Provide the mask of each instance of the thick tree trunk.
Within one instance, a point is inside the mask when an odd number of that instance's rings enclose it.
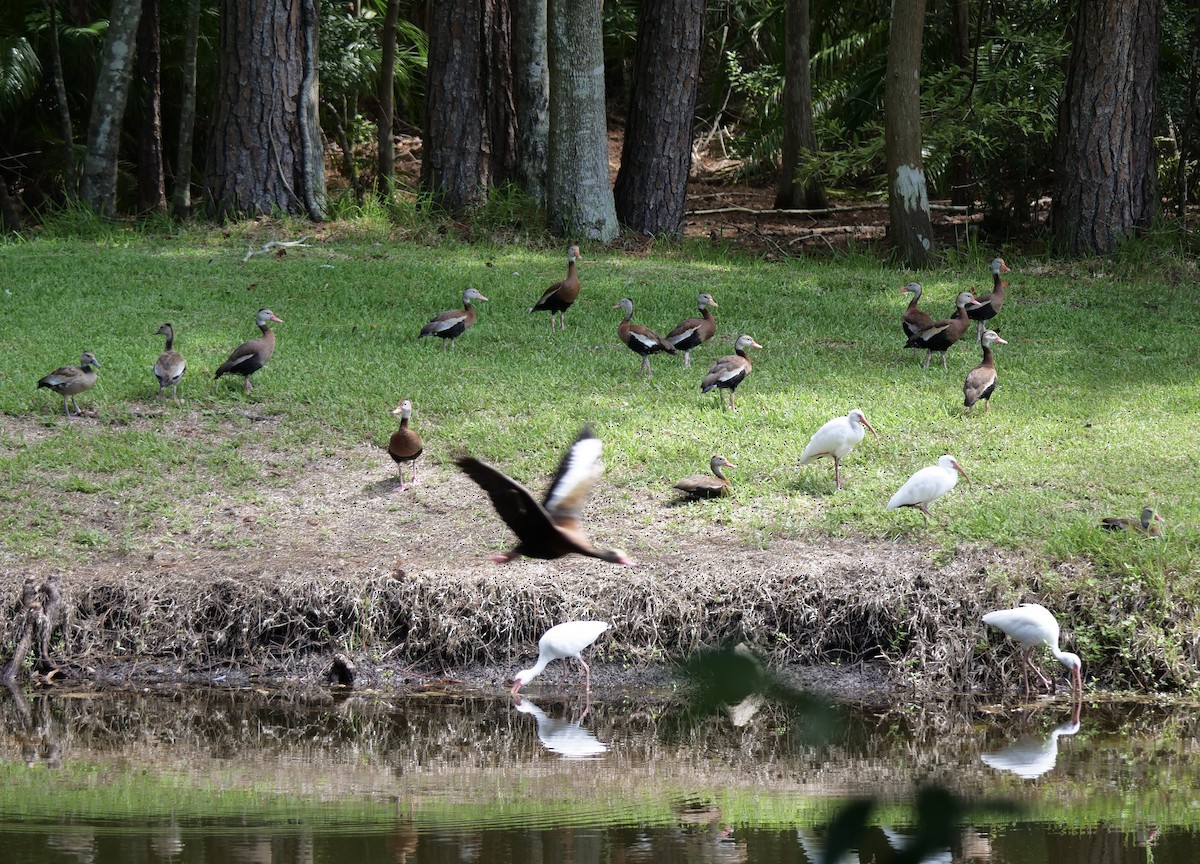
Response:
[[[706,0],[644,0],[639,16],[631,99],[620,165],[614,191],[616,211],[620,222],[640,234],[681,237],[686,207],[686,194],[692,154],[692,135]]]
[[[553,0],[548,7],[548,58],[550,70],[550,136],[547,177],[547,212],[551,232],[561,236],[569,235],[606,242],[615,238],[619,231],[613,195],[609,182],[602,31],[600,5],[593,0]]]
[[[64,188],[68,195],[73,195],[76,188],[76,170],[72,119],[66,89],[59,42],[56,0],[45,0],[49,15],[49,42],[58,116],[64,149]]]
[[[322,141],[318,124],[317,27],[316,0],[260,0],[254,3],[222,0],[216,113],[208,154],[207,185],[214,217],[224,219],[236,214],[255,215],[278,211],[322,220],[325,195]]]
[[[969,206],[976,200],[969,148],[958,146],[951,153],[949,171],[949,192],[952,204],[962,206]],[[952,19],[952,53],[954,61],[964,77],[971,79],[970,27],[969,4],[968,0],[953,0],[951,9]]]
[[[138,129],[138,213],[158,212],[165,209],[166,203],[163,156],[161,93],[161,54],[159,29],[160,19],[160,0],[142,0],[143,8],[139,23],[137,58],[139,85],[142,98],[142,114]]]
[[[121,127],[128,93],[135,53],[138,22],[141,10],[141,0],[113,0],[107,34],[100,60],[90,119],[86,154],[81,181],[81,196],[97,213],[108,216],[115,213],[117,166]]]
[[[785,12],[785,76],[783,97],[784,107],[784,130],[781,170],[775,203],[777,209],[815,209],[828,207],[828,200],[822,182],[816,176],[805,182],[798,182],[796,178],[797,170],[809,154],[815,153],[817,146],[812,101],[810,42],[811,31],[810,0],[788,0]]]
[[[22,229],[21,207],[19,202],[10,195],[7,184],[4,179],[0,176],[0,230],[7,232],[18,232]]]
[[[513,30],[513,55],[512,62],[517,135],[515,174],[523,189],[544,208],[546,201],[546,179],[549,139],[549,70],[547,54],[547,0],[512,0]]]
[[[180,220],[186,219],[190,214],[191,202],[191,186],[193,155],[193,142],[196,108],[196,74],[201,0],[188,0],[188,14],[184,42],[184,54],[181,74],[182,82],[177,150],[172,205],[174,217]]]
[[[376,190],[379,197],[386,200],[391,194],[395,178],[394,115],[395,75],[395,63],[397,40],[397,29],[401,0],[388,0],[381,37],[382,52],[379,77],[377,137],[377,179]]]
[[[885,143],[888,177],[890,235],[899,259],[914,267],[923,267],[929,262],[934,246],[922,152],[920,101],[920,66],[925,0],[893,0],[890,28],[884,101],[885,109]]]
[[[479,202],[489,187],[511,179],[515,154],[515,116],[510,65],[512,29],[508,3],[503,0],[447,0],[430,4],[429,55],[426,82],[426,132],[424,141],[421,186],[438,205],[455,214]]]
[[[1148,226],[1157,214],[1156,176],[1153,143],[1161,0],[1094,0],[1080,4],[1061,117],[1061,158],[1058,193],[1054,205],[1055,232],[1064,250],[1073,255],[1112,252],[1139,227]]]

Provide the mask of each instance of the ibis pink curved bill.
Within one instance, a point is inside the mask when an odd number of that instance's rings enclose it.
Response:
[[[984,623],[999,629],[1020,646],[1023,652],[1022,667],[1025,692],[1029,694],[1028,669],[1032,668],[1049,690],[1053,693],[1053,682],[1044,675],[1032,661],[1032,652],[1043,646],[1048,647],[1055,658],[1066,667],[1072,677],[1072,692],[1082,692],[1081,659],[1074,653],[1061,651],[1058,644],[1060,632],[1059,624],[1052,613],[1042,605],[1034,603],[1024,603],[1017,607],[989,612],[982,617]]]
[[[577,660],[585,672],[585,692],[590,692],[590,669],[581,655],[598,637],[610,628],[610,623],[602,621],[579,620],[566,622],[554,626],[547,630],[539,640],[539,655],[535,665],[516,673],[511,691],[513,695],[517,694],[522,686],[527,684],[542,672],[550,662],[561,659],[566,660],[572,658]]]

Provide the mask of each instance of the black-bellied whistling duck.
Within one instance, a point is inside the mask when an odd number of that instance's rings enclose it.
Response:
[[[993,330],[988,329],[983,333],[981,341],[983,355],[982,362],[969,372],[963,384],[964,405],[969,411],[973,411],[973,405],[981,399],[985,401],[985,415],[990,409],[990,397],[994,392],[997,382],[997,374],[992,351],[992,344],[1009,344]]]
[[[577,300],[581,287],[575,262],[582,257],[577,246],[571,245],[568,251],[568,272],[566,278],[554,284],[547,289],[533,306],[529,308],[528,312],[546,310],[550,312],[551,329],[554,329],[555,313],[558,313],[560,327],[565,330],[564,312]]]
[[[931,502],[952,490],[957,482],[957,476],[960,474],[969,481],[969,477],[952,455],[941,455],[938,460],[938,464],[920,469],[911,476],[892,497],[886,507],[889,511],[904,507],[912,507],[921,511],[927,520],[933,518],[927,507]]]
[[[153,372],[159,383],[159,388],[157,399],[161,400],[164,391],[167,387],[171,387],[173,400],[178,404],[177,387],[186,370],[186,360],[181,354],[173,350],[174,335],[172,324],[164,323],[154,334],[165,336],[165,349],[158,357],[153,367]]]
[[[621,551],[596,549],[581,531],[579,519],[581,507],[602,474],[602,444],[585,425],[562,460],[543,503],[539,504],[528,488],[494,468],[469,456],[455,457],[456,464],[487,493],[498,514],[520,540],[510,551],[490,556],[497,563],[505,563],[521,556],[544,559],[555,559],[573,553],[625,565],[632,563]]]
[[[1106,517],[1101,520],[1101,527],[1106,530],[1115,531],[1121,531],[1128,530],[1156,538],[1161,536],[1165,520],[1150,507],[1144,507],[1139,520],[1122,517]]]
[[[867,420],[863,411],[856,408],[843,417],[838,417],[828,421],[815,432],[801,455],[800,464],[805,465],[827,456],[833,459],[835,470],[835,489],[841,489],[840,474],[840,460],[847,455],[863,438],[867,429],[878,439],[878,434]]]
[[[900,293],[909,293],[913,295],[902,317],[902,326],[906,339],[935,324],[931,315],[918,308],[918,303],[921,297],[923,289],[920,283],[913,281],[902,288]]]
[[[715,334],[716,320],[709,307],[720,308],[709,293],[700,293],[697,298],[697,306],[701,317],[694,317],[684,320],[667,335],[666,339],[678,350],[684,351],[684,367],[690,367],[690,351],[711,338]]]
[[[961,338],[968,325],[967,308],[976,302],[970,292],[960,292],[956,300],[956,310],[951,318],[938,321],[908,338],[905,347],[914,347],[928,350],[923,365],[927,369],[933,352],[941,352],[944,370],[947,369],[946,360],[946,351]]]
[[[214,377],[218,379],[225,374],[236,374],[244,376],[244,390],[248,395],[252,389],[250,376],[265,366],[272,356],[275,349],[276,339],[274,331],[268,326],[270,322],[284,323],[270,310],[262,307],[257,314],[256,322],[262,334],[259,338],[248,340],[242,343],[231,353],[229,357],[216,371]]]
[[[393,492],[401,492],[418,483],[415,474],[415,462],[423,452],[423,443],[417,432],[409,427],[412,409],[412,401],[404,398],[392,412],[393,415],[400,415],[400,426],[390,437],[387,449],[389,454],[397,466],[400,482]],[[403,483],[403,466],[406,462],[412,464],[412,478],[408,484]]]
[[[673,488],[682,492],[688,497],[702,499],[726,496],[731,493],[731,486],[730,481],[722,471],[722,467],[732,468],[737,467],[722,456],[714,454],[710,461],[711,475],[693,475],[680,480],[675,484]]]
[[[649,358],[653,353],[665,352],[671,354],[677,353],[675,346],[665,340],[651,329],[631,322],[634,306],[632,299],[623,298],[611,308],[624,310],[624,317],[618,328],[619,337],[629,348],[643,357],[639,375],[652,376]]]
[[[735,411],[734,394],[735,390],[748,376],[752,370],[752,365],[747,353],[749,348],[763,348],[750,335],[740,335],[735,342],[733,355],[724,356],[713,363],[700,385],[701,393],[707,393],[716,388],[729,390],[729,409]]]
[[[976,296],[977,306],[969,308],[967,313],[969,318],[978,322],[978,328],[977,339],[982,339],[983,333],[986,328],[985,322],[998,314],[1003,304],[1005,297],[1005,291],[1009,284],[1001,279],[1000,274],[1004,272],[1011,272],[1001,257],[996,257],[992,261],[990,266],[993,278],[993,287],[991,292]]]
[[[487,302],[488,298],[483,295],[475,288],[467,288],[462,295],[463,309],[443,312],[429,322],[421,329],[418,338],[432,335],[449,341],[449,345],[453,347],[456,339],[475,323],[477,313],[471,301],[478,300]],[[444,350],[447,344],[443,342],[442,346]]]
[[[37,383],[38,388],[46,387],[64,397],[64,411],[68,417],[74,416],[68,405],[68,399],[75,409],[75,415],[82,414],[75,397],[89,389],[96,383],[97,377],[96,368],[102,366],[92,352],[84,351],[81,357],[81,364],[77,366],[69,365],[63,366],[44,376]]]

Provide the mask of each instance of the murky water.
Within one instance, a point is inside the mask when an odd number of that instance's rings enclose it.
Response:
[[[1045,704],[1029,708],[970,705],[831,712],[758,701],[707,713],[661,700],[601,702],[589,706],[548,696],[515,701],[431,693],[398,701],[356,697],[342,701],[260,694],[136,694],[31,696],[0,693],[0,862],[177,862],[283,864],[322,862],[743,862],[815,864],[823,859],[832,821],[864,795],[875,801],[851,850],[836,863],[887,861],[908,845],[919,821],[914,802],[924,788],[942,788],[964,805],[991,802],[965,812],[920,860],[1060,864],[1200,861],[1200,719],[1194,709],[1138,704]]]

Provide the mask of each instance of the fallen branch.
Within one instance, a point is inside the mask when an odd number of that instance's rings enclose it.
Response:
[[[827,215],[838,212],[862,210],[870,210],[887,209],[889,205],[883,202],[853,205],[831,206],[826,208],[810,209],[756,209],[737,205],[721,208],[687,211],[687,215],[710,215],[737,212],[759,215]],[[930,210],[969,213],[970,207],[957,205],[944,205],[930,204]]]
[[[259,254],[263,254],[277,248],[307,247],[311,244],[305,243],[306,240],[311,239],[311,235],[307,235],[297,240],[289,241],[280,241],[274,240],[266,242],[260,249],[249,248],[242,260],[243,264],[253,256]]]

